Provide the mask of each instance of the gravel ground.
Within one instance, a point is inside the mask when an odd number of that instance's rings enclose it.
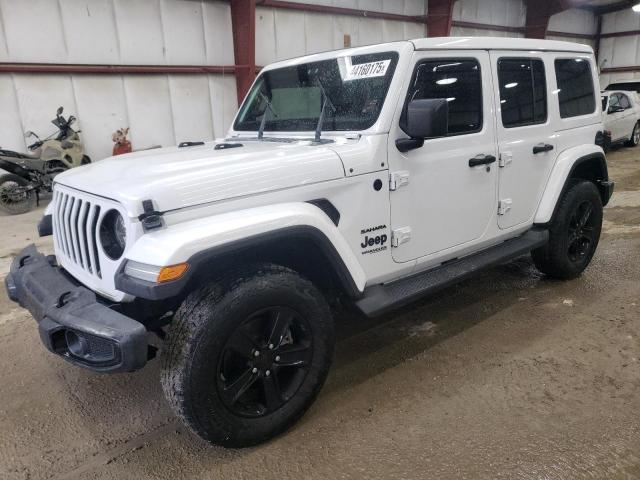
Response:
[[[620,149],[609,155],[611,176],[617,183],[616,194],[605,214],[604,234],[593,264],[581,278],[567,282],[552,281],[539,275],[526,257],[493,270],[402,311],[374,321],[358,317],[338,318],[340,338],[332,374],[315,405],[290,432],[262,446],[238,451],[209,446],[183,428],[167,408],[159,385],[157,360],[136,374],[106,376],[72,367],[43,349],[31,317],[0,293],[0,479],[167,479],[434,478],[504,479],[640,478],[640,281],[640,162],[638,149]],[[6,274],[12,254],[37,237],[33,228],[41,211],[15,217],[0,217],[0,277]],[[44,249],[51,249],[50,239],[37,240]]]

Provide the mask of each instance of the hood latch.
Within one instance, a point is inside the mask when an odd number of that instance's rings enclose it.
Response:
[[[165,212],[156,211],[153,206],[153,201],[149,199],[142,202],[143,209],[143,213],[138,216],[138,218],[141,222],[145,232],[163,227],[163,222],[162,217]]]

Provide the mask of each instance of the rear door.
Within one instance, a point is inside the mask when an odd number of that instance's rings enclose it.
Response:
[[[499,156],[499,181],[498,224],[501,229],[506,229],[531,222],[557,155],[554,131],[549,113],[549,85],[554,85],[553,72],[553,63],[541,52],[491,51],[491,60],[495,85],[495,95],[498,100],[498,110],[496,119]]]

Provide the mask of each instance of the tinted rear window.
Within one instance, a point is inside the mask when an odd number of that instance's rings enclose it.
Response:
[[[596,108],[596,101],[590,63],[586,59],[580,58],[574,58],[570,59],[555,59],[556,78],[559,91],[558,94],[561,118],[567,118],[589,114],[594,112]]]
[[[501,114],[503,125],[508,128],[546,122],[547,116],[546,87],[544,65],[542,61],[537,59],[503,58],[498,61],[498,72],[500,91]]]

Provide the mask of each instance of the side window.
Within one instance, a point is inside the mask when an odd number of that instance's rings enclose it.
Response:
[[[612,107],[620,107],[620,98],[618,94],[613,94],[612,96],[611,94],[609,106]]]
[[[448,100],[449,118],[449,135],[457,135],[470,133],[478,131],[482,128],[482,83],[479,63],[475,60],[463,59],[427,60],[417,65],[412,84],[409,89],[407,102],[414,99],[435,99],[444,98]]]
[[[629,100],[627,96],[623,94],[620,94],[620,106],[623,108],[627,109],[631,107]]]
[[[596,109],[595,96],[590,63],[586,59],[580,58],[573,58],[569,59],[556,59],[555,64],[556,76],[558,88],[558,95],[561,118],[568,118],[593,113]]]
[[[498,79],[499,83],[502,124],[507,128],[543,123],[547,120],[547,106],[545,73],[543,61],[538,59],[518,58],[501,58],[498,62]]]

